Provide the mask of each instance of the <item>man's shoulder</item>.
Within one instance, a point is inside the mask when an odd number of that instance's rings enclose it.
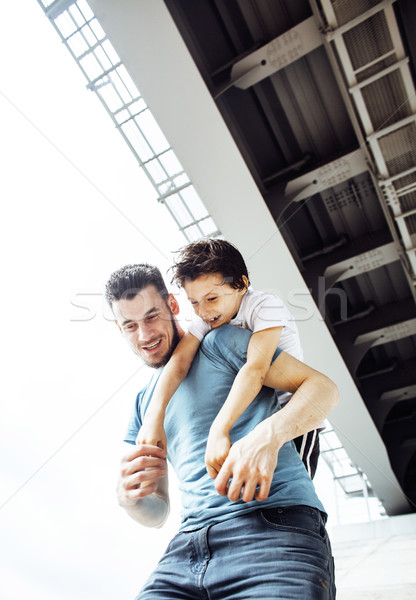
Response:
[[[227,324],[226,324],[212,330],[203,338],[202,347],[214,347],[222,345],[234,347],[238,344],[245,344],[251,335],[251,332],[245,329]]]
[[[204,338],[201,344],[200,351],[206,356],[211,359],[224,360],[228,362],[234,363],[236,357],[245,360],[246,358],[247,347],[251,336],[251,332],[245,329],[226,324],[218,328],[211,330]]]
[[[140,405],[147,397],[151,396],[155,387],[159,377],[163,369],[159,368],[154,370],[153,372],[149,372],[149,376],[148,380],[139,391],[136,396],[136,405]]]

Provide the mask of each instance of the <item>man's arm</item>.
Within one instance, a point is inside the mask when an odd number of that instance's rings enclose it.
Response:
[[[293,396],[285,407],[255,427],[253,431],[232,445],[230,452],[216,479],[215,486],[220,495],[227,495],[232,502],[238,500],[242,491],[242,499],[247,502],[253,499],[264,500],[268,496],[273,475],[277,463],[278,453],[283,444],[320,426],[331,410],[339,400],[338,390],[335,384],[327,377],[304,364],[283,351],[270,367],[265,379],[265,385],[283,391],[293,392]],[[260,486],[256,493],[256,485]]]
[[[167,474],[166,451],[156,446],[142,444],[138,446],[133,446],[122,459],[117,489],[117,494],[119,503],[133,519],[143,525],[150,527],[161,527],[167,518],[169,511],[168,479]],[[146,487],[139,486],[146,481]]]

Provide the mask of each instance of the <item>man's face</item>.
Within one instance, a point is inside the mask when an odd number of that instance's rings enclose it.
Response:
[[[141,357],[149,367],[158,368],[165,365],[168,361],[180,338],[174,316],[180,311],[174,296],[169,295],[166,302],[152,284],[143,289],[132,300],[122,299],[113,303],[113,311],[118,325],[123,335],[133,351]]]

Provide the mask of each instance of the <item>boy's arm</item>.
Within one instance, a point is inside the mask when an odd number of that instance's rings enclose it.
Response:
[[[264,383],[266,375],[270,368],[272,359],[278,345],[283,327],[272,328],[253,333],[250,339],[247,350],[247,360],[238,373],[235,379],[226,401],[217,416],[214,422],[218,421],[224,430],[229,431],[236,421],[251,403],[258,393]]]
[[[242,490],[244,502],[254,499],[263,500],[268,496],[273,475],[277,462],[278,452],[284,443],[318,427],[327,416],[339,400],[338,387],[327,377],[304,364],[285,352],[281,352],[270,368],[265,379],[265,384],[270,387],[294,393],[292,397],[285,407],[260,423],[246,436],[234,444],[216,480],[216,489],[222,495],[228,495],[229,499],[234,501],[238,499]],[[256,485],[260,485],[259,490],[256,494]],[[230,478],[232,479],[230,486],[227,485]]]
[[[228,453],[230,442],[229,432],[236,421],[251,403],[259,392],[264,382],[274,354],[278,345],[283,327],[275,327],[253,333],[248,344],[247,355],[247,360],[238,373],[226,400],[214,421],[211,427],[207,445],[207,449],[205,459],[209,475],[215,478]]]
[[[146,412],[143,422],[135,443],[144,443],[156,446],[160,443],[166,449],[166,439],[163,427],[164,418],[167,406],[171,398],[187,375],[193,360],[201,342],[192,333],[188,333],[183,336],[165,367],[157,383],[151,400]]]
[[[169,513],[168,479],[167,475],[166,452],[161,448],[143,444],[143,445],[130,447],[129,452],[122,458],[117,489],[118,503],[125,509],[129,516],[141,524],[150,527],[161,527],[165,521]]]

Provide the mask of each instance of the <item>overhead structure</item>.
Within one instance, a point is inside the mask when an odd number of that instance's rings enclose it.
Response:
[[[115,62],[90,81],[92,86],[103,86],[114,71],[123,67],[141,92],[169,143],[140,159],[145,168],[173,149],[183,172],[169,172],[158,195],[163,200],[180,197],[193,184],[207,208],[201,209],[202,221],[192,214],[192,225],[201,227],[194,236],[220,231],[239,246],[247,258],[257,288],[278,290],[297,314],[308,361],[331,374],[342,389],[343,400],[330,421],[353,462],[365,473],[390,515],[416,510],[416,95],[415,91],[416,31],[416,4],[410,0],[231,0],[141,0],[137,2],[102,0],[56,2],[40,2],[53,23],[66,11],[87,5],[97,19],[116,53]],[[118,127],[125,130],[140,119],[142,98],[134,94],[111,111]],[[71,48],[77,60],[91,58],[104,39],[98,37],[83,55]],[[318,314],[308,289],[319,309]]]

